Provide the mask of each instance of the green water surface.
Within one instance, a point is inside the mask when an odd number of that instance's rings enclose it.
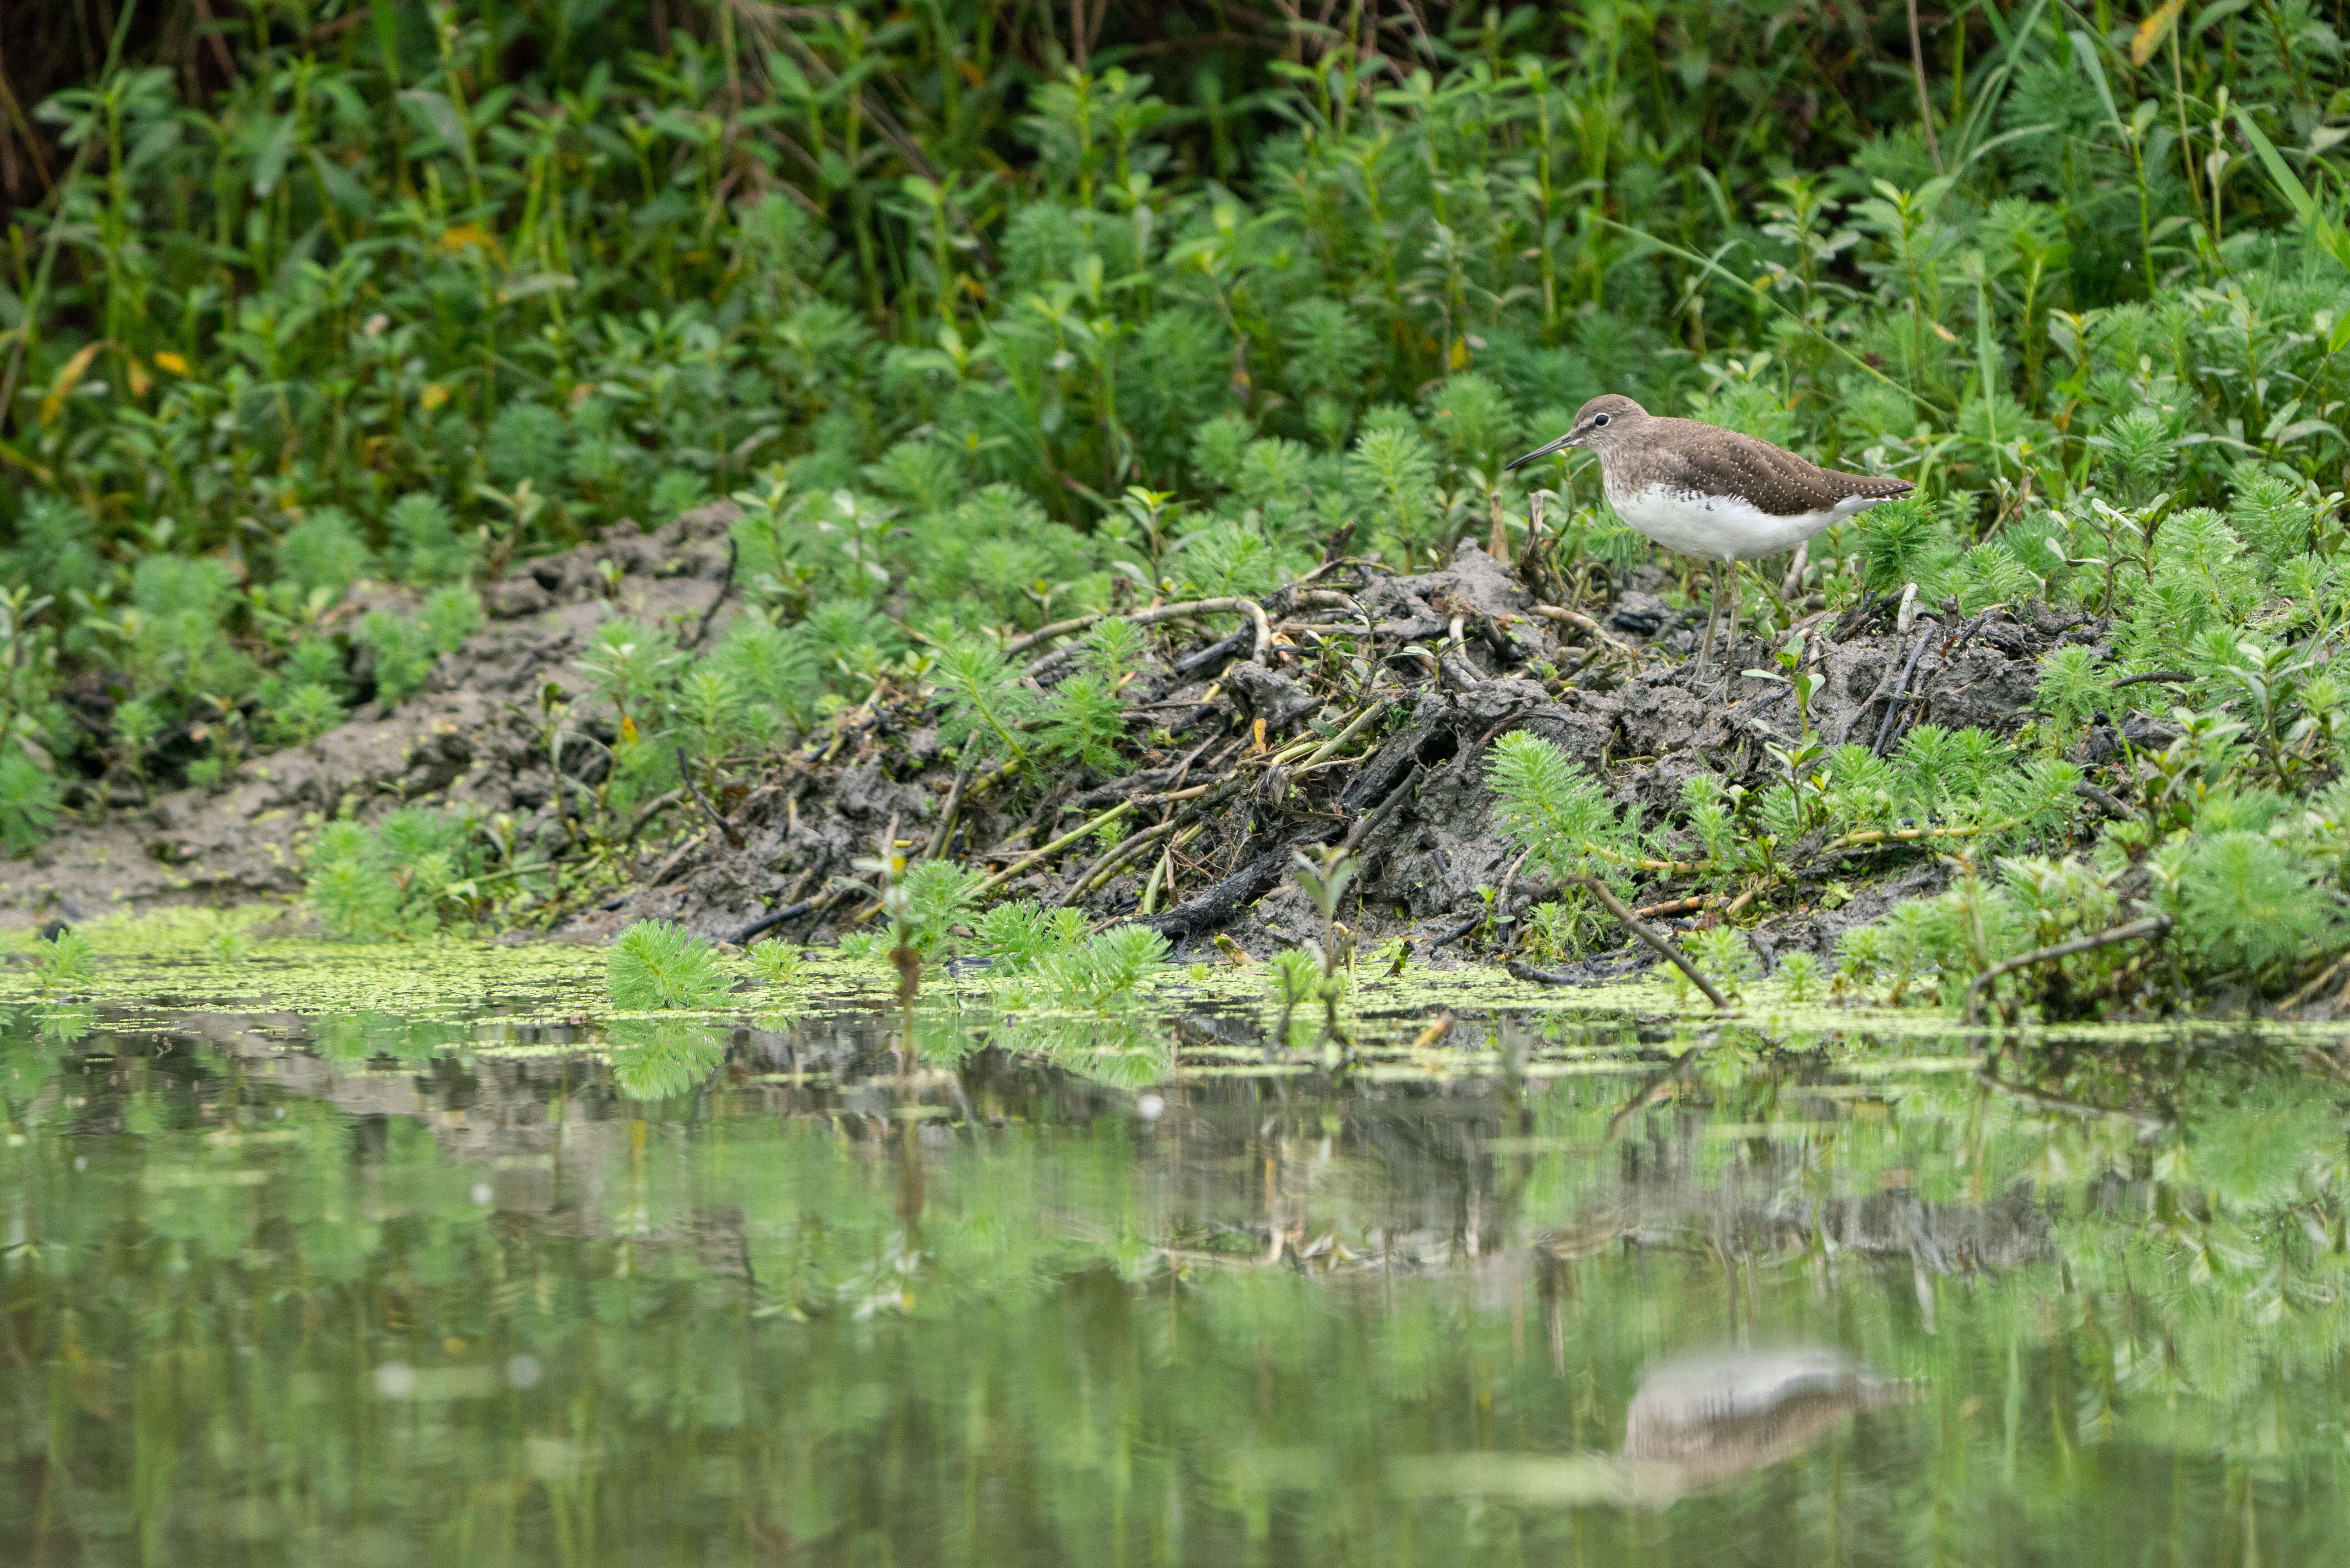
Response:
[[[1025,1053],[1017,1024],[935,1022],[908,1059],[886,1006],[868,1001],[711,1031],[659,1074],[621,1075],[594,1026],[15,1006],[0,1044],[0,1562],[36,1563],[1672,1563],[2293,1564],[2350,1560],[2350,1373],[2344,1357],[2345,1104],[2324,1043],[2202,1033],[2031,1042],[1988,1058],[1985,1039],[1491,1017],[1411,1049],[1422,1020],[1397,1020],[1351,1064],[1252,1051],[1262,1019],[1236,1005],[1165,1016],[1139,1058]],[[1658,1428],[1635,1397],[1699,1352],[1722,1398]],[[1782,1387],[1801,1351],[1847,1374]]]

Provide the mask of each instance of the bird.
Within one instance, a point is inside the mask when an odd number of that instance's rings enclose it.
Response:
[[[1720,573],[1723,562],[1731,565],[1728,639],[1735,644],[1739,616],[1738,563],[1792,550],[1813,535],[1880,503],[1909,494],[1912,483],[1897,478],[1856,474],[1827,469],[1765,441],[1691,420],[1655,416],[1628,396],[1605,393],[1583,404],[1567,432],[1505,465],[1510,471],[1570,448],[1592,451],[1600,460],[1605,494],[1624,524],[1660,545],[1708,562],[1711,603],[1698,670],[1709,668],[1721,612]]]

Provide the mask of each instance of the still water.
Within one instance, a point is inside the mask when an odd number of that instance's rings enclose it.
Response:
[[[946,1029],[901,1062],[886,1012],[852,1008],[708,1036],[659,1072],[626,1077],[560,1031],[225,1013],[1,1014],[0,1561],[34,1563],[864,1563],[2319,1564],[2350,1560],[2345,1091],[2324,1044],[2198,1035],[2037,1044],[1987,1060],[1978,1040],[1466,1021],[1434,1045],[1394,1041],[1335,1071],[1250,1052],[1246,1019],[1169,1018],[1156,1054],[1039,1060],[1003,1030]]]

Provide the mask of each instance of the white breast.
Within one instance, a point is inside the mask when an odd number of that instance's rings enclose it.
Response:
[[[1771,515],[1742,498],[1700,494],[1659,484],[1635,492],[1607,491],[1611,504],[1625,524],[1670,549],[1702,558],[1725,561],[1751,560],[1787,551],[1812,535],[1877,504],[1877,498],[1850,497],[1827,509],[1789,515]]]

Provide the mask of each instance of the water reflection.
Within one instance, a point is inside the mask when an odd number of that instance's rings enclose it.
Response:
[[[1012,1562],[2001,1562],[2324,1561],[2350,1528],[2343,1091],[2282,1054],[2186,1042],[2047,1050],[1986,1085],[1959,1043],[1839,1041],[1832,1053],[1724,1033],[1703,1044],[1587,1033],[1480,1041],[1417,1072],[1353,1064],[1338,1074],[1178,1050],[1215,1030],[1080,1041],[1104,1072],[1048,1067],[974,1031],[899,1061],[889,1017],[815,1011],[795,1022],[618,1039],[608,1063],[570,1053],[568,1031],[208,1014],[65,1039],[30,1013],[0,1027],[2,1391],[0,1550],[9,1561],[603,1563],[641,1560]]]
[[[1841,1350],[1815,1345],[1771,1349],[1723,1349],[1668,1358],[1644,1367],[1627,1411],[1624,1458],[1648,1473],[1641,1491],[1649,1498],[1709,1490],[1748,1472],[1791,1458],[1810,1447],[1848,1414],[1922,1398],[1916,1386],[1876,1376]]]

